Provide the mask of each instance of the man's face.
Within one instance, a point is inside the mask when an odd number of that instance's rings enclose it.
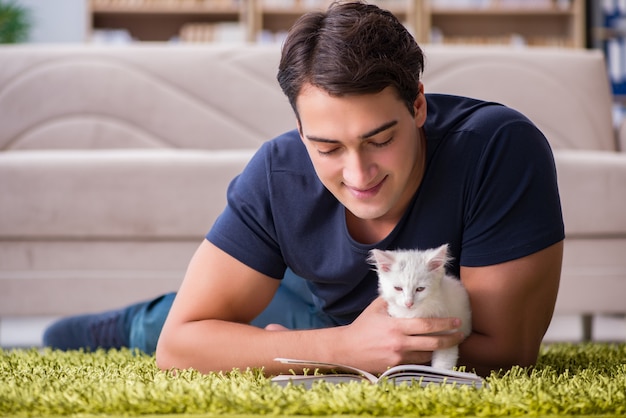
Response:
[[[397,222],[404,212],[409,202],[419,185],[423,171],[423,140],[421,131],[426,115],[426,104],[423,93],[419,94],[414,106],[416,117],[412,115],[391,86],[376,94],[333,97],[323,90],[307,84],[299,96],[296,103],[300,120],[300,134],[319,178],[326,188],[356,217],[363,220],[379,220]]]

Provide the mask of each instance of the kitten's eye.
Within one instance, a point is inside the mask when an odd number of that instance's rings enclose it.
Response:
[[[397,286],[393,288],[397,291],[400,292],[403,290],[402,287]]]
[[[416,289],[416,293],[417,293],[421,292],[425,290],[425,287],[417,287]]]

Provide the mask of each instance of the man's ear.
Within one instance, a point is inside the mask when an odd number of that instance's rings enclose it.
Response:
[[[425,96],[424,91],[424,87],[422,82],[419,82],[418,90],[418,94],[413,105],[414,109],[416,127],[421,128],[425,124],[427,113],[427,105]]]

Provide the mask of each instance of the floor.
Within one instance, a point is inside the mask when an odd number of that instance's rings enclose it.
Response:
[[[0,347],[38,347],[42,345],[42,332],[55,318],[44,317],[42,318],[5,318],[0,321]],[[555,316],[549,329],[544,339],[546,342],[569,341],[574,342],[583,340],[583,320],[577,316]],[[626,318],[622,316],[598,316],[592,319],[592,341],[626,341]]]

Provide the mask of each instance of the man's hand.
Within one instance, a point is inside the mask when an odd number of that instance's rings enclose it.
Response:
[[[381,298],[376,298],[362,313],[354,322],[346,327],[345,334],[348,341],[352,341],[353,352],[344,359],[345,363],[377,373],[383,372],[389,367],[399,364],[413,363],[418,364],[428,363],[432,357],[432,351],[458,345],[464,338],[463,334],[459,329],[461,322],[459,318],[393,318],[388,315],[386,302]]]

